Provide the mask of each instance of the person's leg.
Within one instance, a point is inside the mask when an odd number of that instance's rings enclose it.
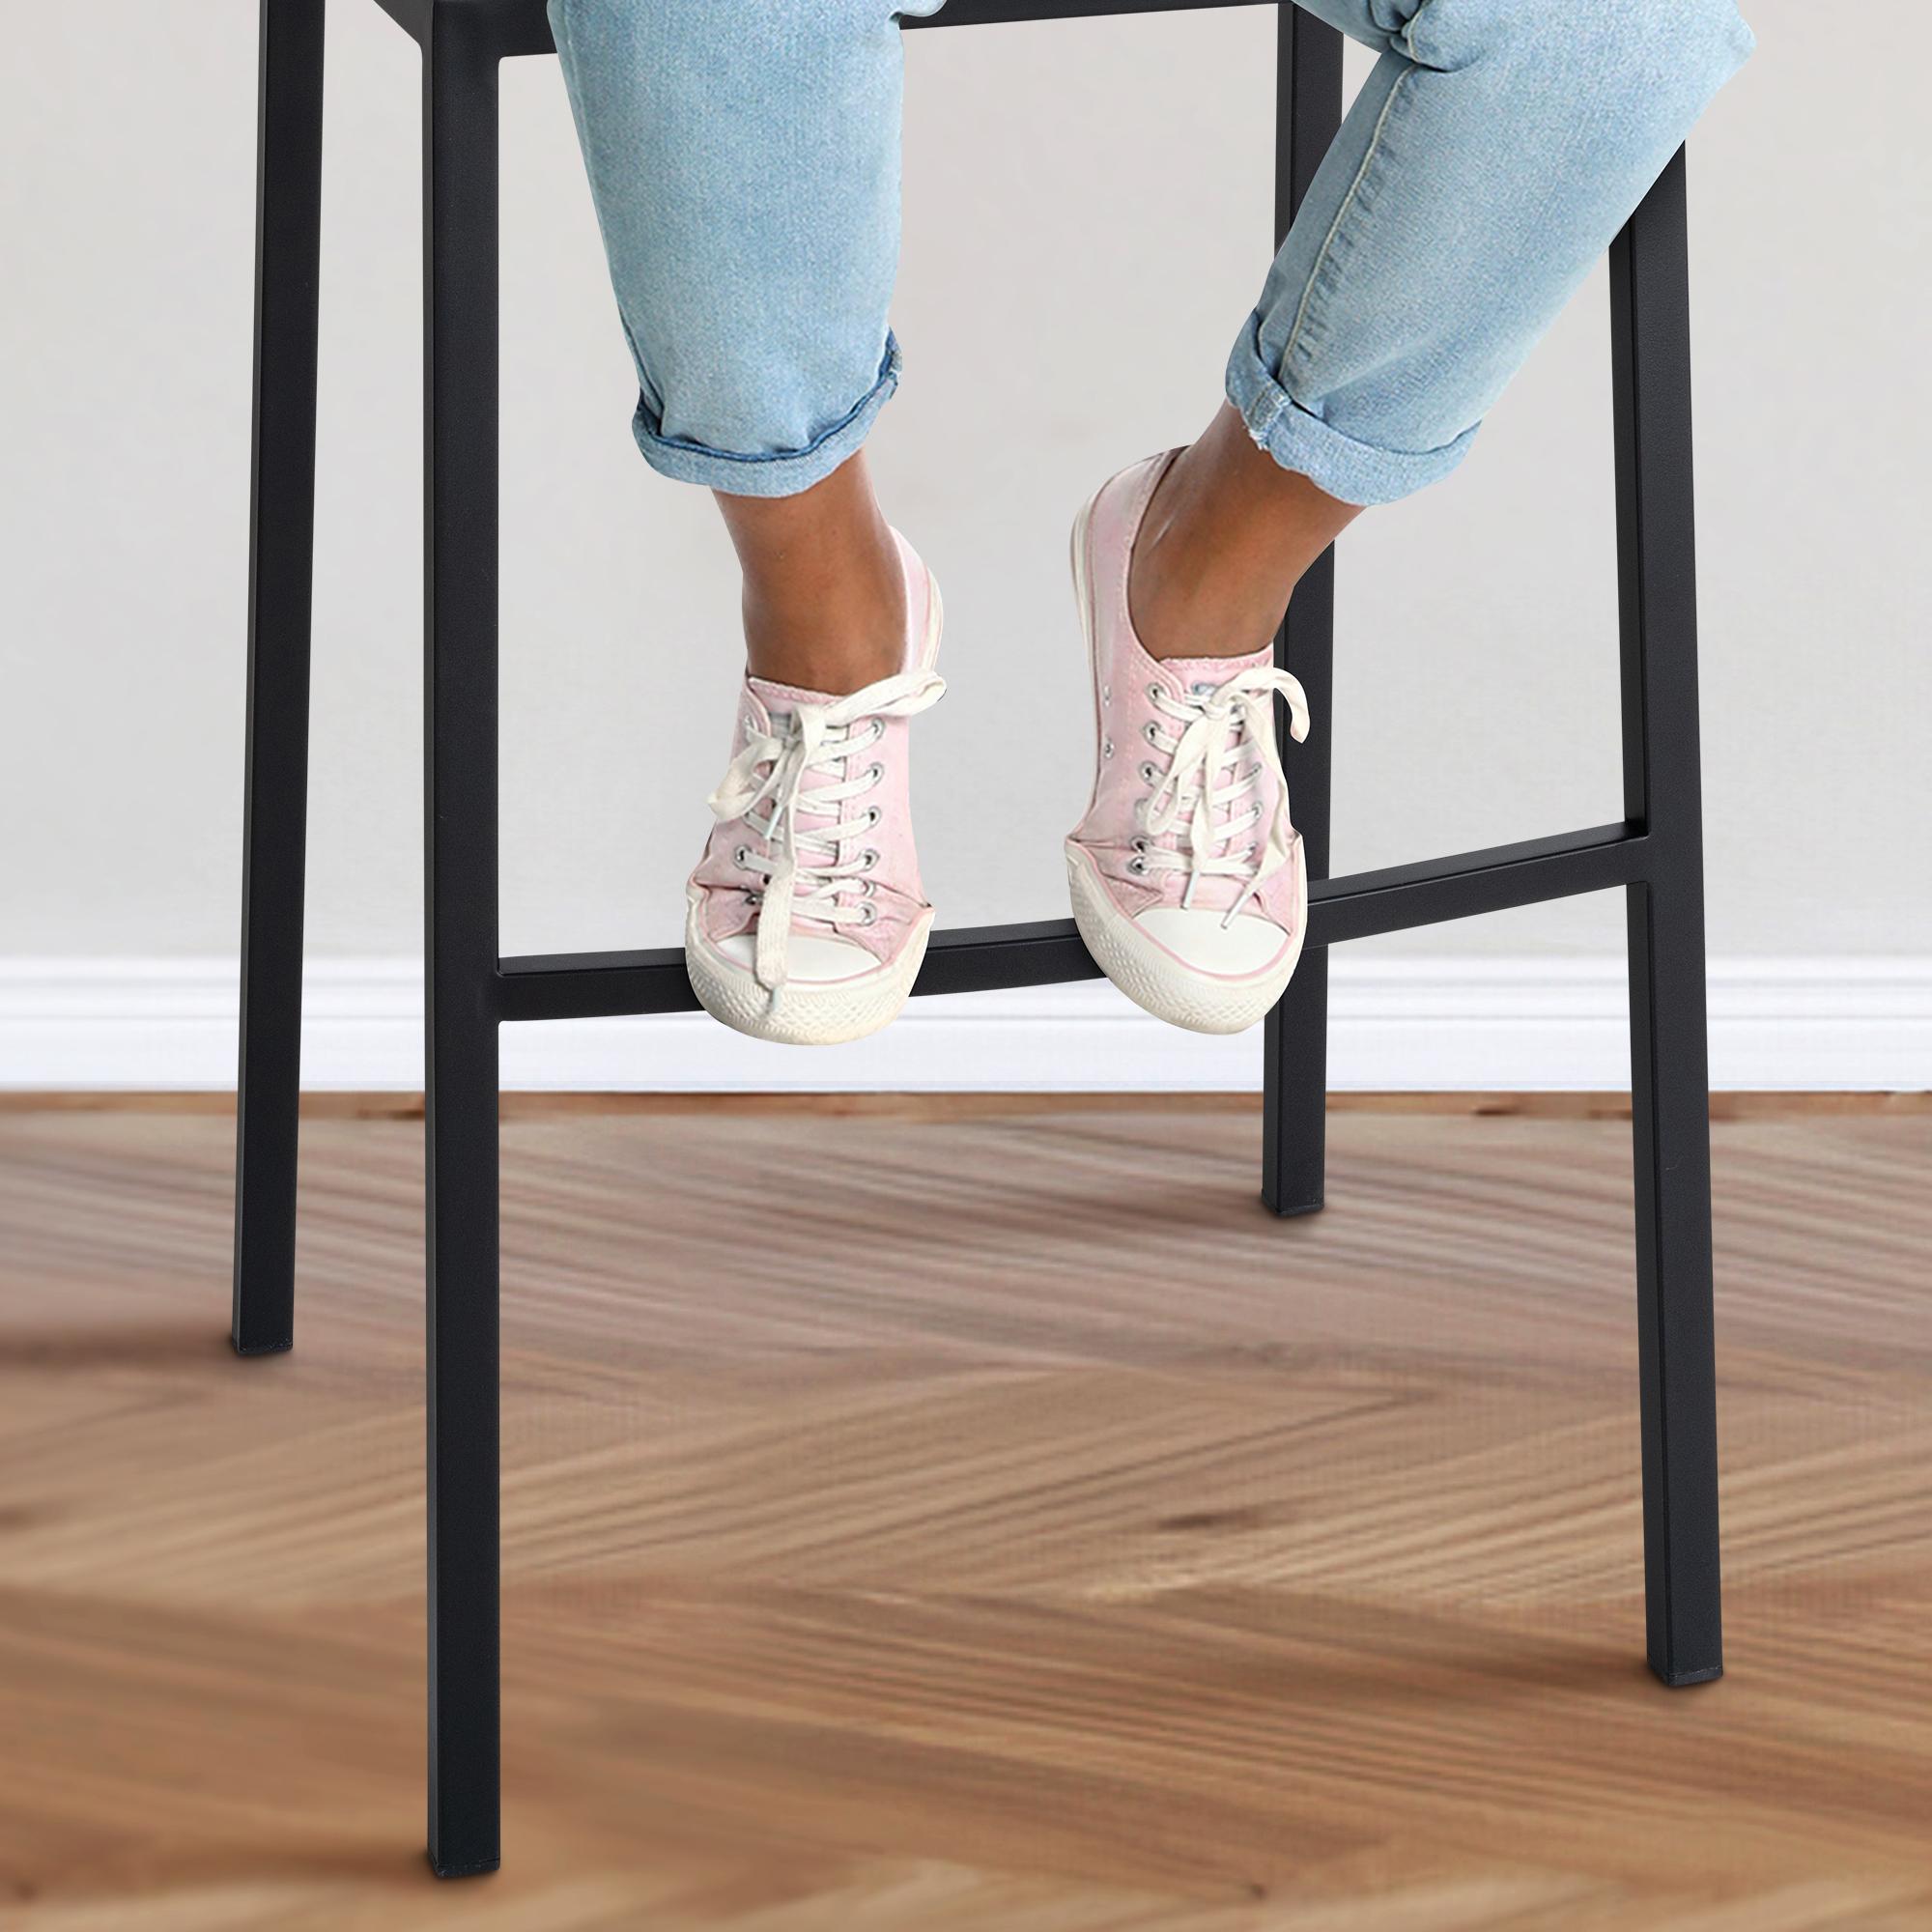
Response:
[[[1162,480],[1135,554],[1130,603],[1143,639],[1155,656],[1248,655],[1273,634],[1297,579],[1363,506],[1391,501],[1445,475],[1462,457],[1483,417],[1722,84],[1750,51],[1750,33],[1727,0],[1300,0],[1313,13],[1383,53],[1326,158],[1229,362],[1227,407]]]
[[[939,0],[768,0],[753,10],[708,0],[551,0],[549,10],[640,390],[635,427],[640,450],[660,473],[717,491],[746,579],[745,613],[753,671],[781,683],[848,694],[899,668],[906,635],[901,561],[858,452],[896,382],[900,358],[886,319],[897,265],[902,59],[897,15],[937,12]]]
[[[699,1002],[719,1020],[766,1040],[818,1044],[858,1037],[889,1022],[911,993],[934,916],[920,880],[908,794],[908,722],[937,699],[941,605],[929,573],[881,515],[861,447],[899,371],[886,318],[897,264],[902,60],[897,14],[935,12],[942,0],[550,0],[550,12],[639,384],[636,439],[655,469],[715,491],[743,568],[748,666],[726,775],[709,802],[714,826],[687,889],[686,965]]]
[[[1302,0],[1303,5],[1384,54],[1324,161],[1227,369],[1227,404],[1192,447],[1123,471],[1091,502],[1076,531],[1076,568],[1093,666],[1099,752],[1094,799],[1066,847],[1073,913],[1089,950],[1122,990],[1156,1015],[1204,1032],[1236,1031],[1264,1017],[1288,986],[1307,931],[1307,867],[1275,739],[1274,698],[1285,697],[1298,737],[1311,727],[1301,688],[1273,664],[1270,643],[1299,578],[1362,507],[1395,499],[1449,472],[1481,418],[1751,43],[1730,0]]]

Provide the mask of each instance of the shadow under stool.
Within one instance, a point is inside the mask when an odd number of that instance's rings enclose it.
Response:
[[[1602,889],[1624,890],[1628,907],[1647,1650],[1651,1668],[1671,1687],[1721,1674],[1685,159],[1679,153],[1616,241],[1610,257],[1624,766],[1623,817],[1616,823],[1364,874],[1328,877],[1333,554],[1298,588],[1277,652],[1305,685],[1320,727],[1307,746],[1281,732],[1313,881],[1310,942],[1297,976],[1266,1026],[1262,1200],[1284,1217],[1319,1210],[1323,1200],[1327,951],[1331,944]],[[504,1022],[685,1011],[696,1005],[677,951],[498,957],[498,63],[553,51],[543,0],[380,0],[424,56],[429,1855],[443,1876],[489,1871],[499,1860],[498,1026]],[[292,1347],[317,384],[325,0],[261,0],[258,226],[241,1042],[233,1342],[242,1355]],[[1290,5],[1279,5],[1277,227],[1284,234],[1338,125],[1343,106],[1341,38]],[[920,995],[1035,985],[1097,976],[1069,920],[941,934],[915,988]],[[957,0],[912,28],[1184,10],[1229,0]]]

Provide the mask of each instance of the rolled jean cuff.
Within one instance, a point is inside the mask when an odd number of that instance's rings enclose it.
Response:
[[[646,397],[640,397],[633,427],[638,444],[650,467],[667,477],[731,495],[771,498],[799,495],[829,476],[862,447],[875,419],[897,386],[903,361],[896,339],[889,333],[877,382],[848,413],[799,450],[750,454],[723,451],[687,439],[666,437]]]
[[[1226,380],[1227,398],[1243,418],[1256,444],[1285,469],[1306,476],[1331,497],[1361,507],[1388,503],[1414,493],[1449,474],[1461,461],[1477,433],[1474,426],[1441,448],[1417,452],[1386,449],[1349,438],[1298,405],[1268,369],[1260,351],[1260,316],[1252,316],[1231,354]]]

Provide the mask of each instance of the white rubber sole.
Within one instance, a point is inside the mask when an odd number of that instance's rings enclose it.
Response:
[[[747,969],[724,958],[700,931],[701,894],[688,893],[685,960],[688,977],[700,1005],[714,1019],[739,1033],[773,1043],[809,1046],[838,1045],[868,1037],[890,1024],[905,1007],[925,956],[933,921],[930,908],[923,914],[897,959],[853,979],[828,982],[788,981],[776,1003]]]
[[[1294,857],[1296,903],[1293,939],[1286,953],[1262,973],[1241,977],[1209,975],[1191,969],[1139,928],[1112,899],[1090,854],[1070,838],[1065,846],[1073,917],[1084,944],[1104,974],[1129,1000],[1153,1016],[1184,1030],[1210,1035],[1241,1033],[1264,1019],[1284,993],[1300,959],[1307,929],[1308,884],[1304,850],[1297,840]],[[1087,554],[1092,503],[1077,516],[1071,538],[1071,566],[1094,696],[1096,776],[1101,728],[1097,653]]]

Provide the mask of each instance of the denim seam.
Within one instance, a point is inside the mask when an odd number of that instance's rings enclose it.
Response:
[[[1249,420],[1250,435],[1264,442],[1288,405],[1289,399],[1285,391],[1278,384],[1269,383],[1264,392],[1264,403],[1259,421]]]
[[[896,384],[902,359],[896,340],[889,329],[886,350],[876,381],[845,415],[798,449],[773,452],[743,452],[719,449],[686,438],[667,436],[640,415],[639,427],[653,444],[665,449],[722,462],[748,466],[799,463],[810,460],[827,445],[850,430],[875,402],[883,399]]]
[[[1314,298],[1324,278],[1343,225],[1352,212],[1379,150],[1385,128],[1414,70],[1412,66],[1398,76],[1378,116],[1364,156],[1328,230],[1311,272],[1278,365],[1283,380],[1301,342]]]

